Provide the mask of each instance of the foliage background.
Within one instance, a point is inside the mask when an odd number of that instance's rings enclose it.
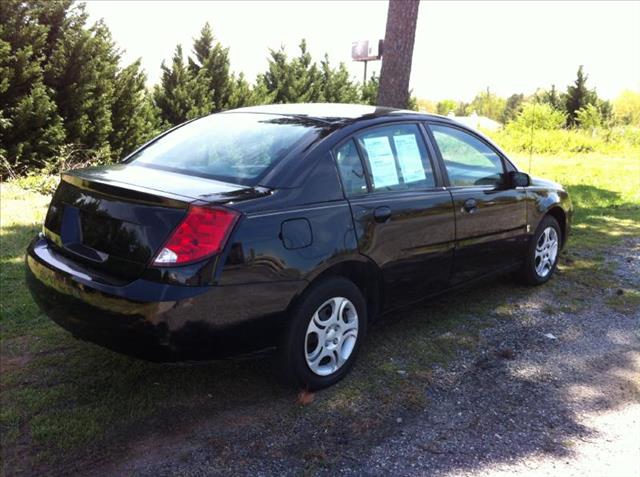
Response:
[[[177,44],[170,61],[161,63],[162,74],[159,83],[150,87],[139,60],[127,65],[123,64],[121,51],[115,43],[107,26],[102,22],[90,24],[83,4],[75,4],[70,0],[3,0],[0,4],[0,179],[14,178],[29,187],[46,192],[56,184],[54,177],[61,170],[90,164],[117,161],[162,131],[193,118],[228,109],[257,104],[299,102],[332,102],[376,104],[379,78],[373,76],[363,84],[352,78],[344,64],[333,65],[327,54],[318,62],[310,55],[305,40],[301,40],[297,54],[293,56],[282,48],[268,51],[268,67],[251,85],[241,72],[230,71],[230,50],[216,38],[210,25],[205,23],[188,50]],[[515,93],[507,98],[499,97],[488,88],[468,103],[450,99],[437,102],[412,97],[409,107],[439,114],[464,116],[475,113],[501,122],[505,127],[490,135],[510,153],[538,153],[549,154],[594,152],[619,155],[640,154],[640,92],[626,91],[612,102],[601,99],[588,84],[588,76],[580,65],[575,82],[561,91],[554,86],[539,89],[532,94]]]

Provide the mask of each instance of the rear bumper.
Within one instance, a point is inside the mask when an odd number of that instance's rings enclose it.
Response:
[[[31,243],[26,254],[26,277],[28,286],[37,304],[52,320],[78,337],[119,352],[154,361],[207,360],[255,352],[275,345],[284,325],[286,309],[291,301],[307,284],[303,281],[290,281],[226,286],[192,287],[158,283],[140,279],[121,286],[108,284],[82,270],[78,269],[51,250],[46,240],[38,238]]]

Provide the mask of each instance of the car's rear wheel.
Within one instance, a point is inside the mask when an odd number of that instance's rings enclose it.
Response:
[[[520,272],[520,277],[524,283],[532,285],[538,285],[547,282],[553,274],[557,266],[561,244],[561,234],[560,227],[556,219],[551,216],[545,216],[539,225],[528,247],[526,260]]]
[[[314,285],[306,292],[292,311],[290,323],[279,350],[279,360],[280,373],[286,384],[309,390],[316,390],[332,385],[344,377],[352,366],[367,329],[366,303],[359,289],[353,282],[341,277],[326,279]]]

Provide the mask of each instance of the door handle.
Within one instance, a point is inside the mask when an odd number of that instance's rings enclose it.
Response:
[[[478,207],[478,202],[474,199],[470,198],[465,201],[463,205],[463,211],[468,213],[472,213],[476,211]]]
[[[383,206],[375,208],[374,213],[373,213],[375,221],[379,223],[383,223],[385,222],[390,218],[391,214],[391,209],[387,206]]]

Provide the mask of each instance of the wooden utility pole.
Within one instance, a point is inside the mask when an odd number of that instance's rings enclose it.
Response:
[[[401,108],[406,108],[409,100],[409,84],[419,3],[419,0],[389,0],[388,12],[378,94],[377,105]]]

